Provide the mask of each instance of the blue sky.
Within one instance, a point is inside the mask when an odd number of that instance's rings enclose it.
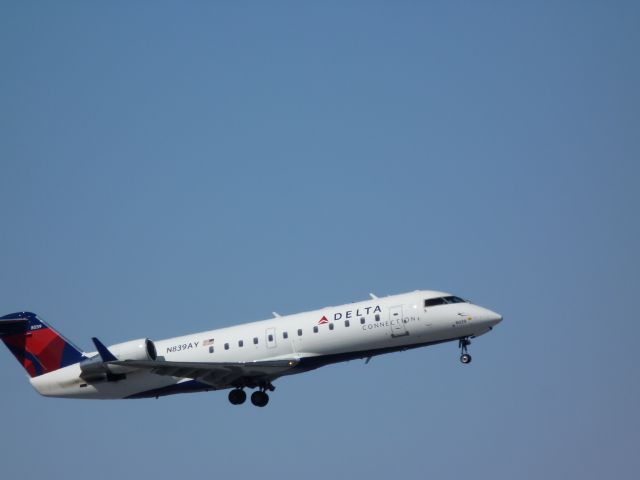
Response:
[[[230,476],[273,478],[426,478],[636,478],[640,391],[636,363],[638,269],[640,120],[640,8],[633,2],[321,2],[4,2],[0,3],[0,174],[3,186],[0,207],[0,311],[34,310],[85,349],[95,335],[108,344],[140,337],[157,339],[244,322],[363,299],[370,291],[383,295],[425,288],[450,291],[504,314],[504,323],[472,344],[473,364],[463,367],[453,344],[352,362],[281,380],[268,408],[230,407],[223,392],[121,402],[70,401],[39,398],[8,351],[0,348],[0,411],[4,412],[0,457],[5,478],[106,478]]]

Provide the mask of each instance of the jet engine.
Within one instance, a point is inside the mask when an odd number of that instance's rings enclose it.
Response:
[[[103,379],[112,380],[119,380],[124,378],[124,374],[132,372],[135,368],[105,363],[100,353],[90,358],[80,362],[81,377],[87,380],[99,380]],[[155,360],[157,356],[155,345],[149,338],[144,338],[113,345],[107,348],[109,352],[120,361],[129,360]]]

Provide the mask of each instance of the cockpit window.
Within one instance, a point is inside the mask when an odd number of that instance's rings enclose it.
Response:
[[[429,307],[439,305],[445,304],[444,297],[440,297],[438,298],[434,298],[425,300],[425,307]]]
[[[459,297],[455,296],[448,296],[443,299],[448,303],[465,303],[467,302],[463,299]]]
[[[429,299],[426,299],[424,305],[426,307],[430,307],[439,305],[459,303],[466,303],[465,299],[455,296],[448,296],[444,297],[441,297]]]

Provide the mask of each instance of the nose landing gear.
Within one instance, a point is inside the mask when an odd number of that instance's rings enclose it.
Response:
[[[468,354],[467,348],[471,343],[471,341],[467,338],[469,337],[467,337],[459,339],[459,348],[461,349],[461,353],[460,360],[463,364],[467,364],[471,362],[472,358],[470,354]]]

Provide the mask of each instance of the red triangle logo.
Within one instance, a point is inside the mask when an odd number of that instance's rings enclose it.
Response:
[[[327,320],[326,316],[323,316],[318,322],[318,324],[324,324],[328,323],[328,318]]]

